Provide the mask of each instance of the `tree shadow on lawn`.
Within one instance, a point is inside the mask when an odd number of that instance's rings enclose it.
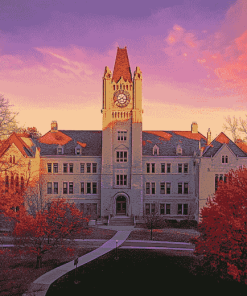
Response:
[[[77,279],[81,282],[78,284],[74,284],[75,274],[74,270],[62,277],[51,285],[46,295],[81,295],[85,293],[89,293],[94,296],[97,293],[105,293],[108,295],[113,295],[121,293],[132,294],[157,293],[161,294],[170,293],[173,295],[187,294],[192,295],[204,295],[210,292],[210,296],[217,295],[247,295],[247,286],[232,281],[220,280],[208,275],[196,274],[195,270],[196,258],[191,255],[181,255],[183,256],[173,255],[171,252],[151,250],[131,250],[121,249],[117,251],[119,259],[115,261],[115,250],[108,253],[78,268]]]

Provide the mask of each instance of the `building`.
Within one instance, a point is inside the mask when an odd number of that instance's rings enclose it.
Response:
[[[43,198],[65,197],[72,202],[76,202],[81,209],[95,219],[112,218],[116,216],[125,216],[138,219],[145,215],[155,211],[166,218],[179,220],[188,219],[199,220],[200,209],[205,205],[207,197],[215,192],[218,183],[231,168],[235,169],[247,163],[247,154],[223,133],[211,142],[211,133],[209,129],[206,137],[199,132],[197,122],[192,122],[190,130],[186,131],[142,131],[142,72],[137,66],[132,76],[126,48],[118,48],[113,73],[106,66],[103,77],[102,117],[102,130],[97,131],[71,130],[59,130],[57,121],[51,122],[51,130],[37,140],[33,140],[40,151],[40,193]]]

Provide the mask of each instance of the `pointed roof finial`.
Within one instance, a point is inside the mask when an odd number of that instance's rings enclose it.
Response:
[[[130,82],[132,81],[132,77],[130,67],[127,51],[127,47],[125,45],[125,48],[117,48],[117,53],[114,68],[112,80],[116,82],[117,83],[121,77],[122,75],[123,77],[123,78],[126,82],[127,80]]]

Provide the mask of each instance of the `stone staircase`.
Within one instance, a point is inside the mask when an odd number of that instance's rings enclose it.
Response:
[[[114,216],[116,217],[112,217],[109,222],[109,225],[114,226],[133,226],[134,224],[134,219],[130,217],[126,216]]]

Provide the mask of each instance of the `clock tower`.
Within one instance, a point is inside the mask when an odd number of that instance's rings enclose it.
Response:
[[[124,48],[118,48],[114,68],[113,74],[107,66],[105,69],[103,79],[103,102],[101,111],[103,115],[102,142],[102,161],[101,184],[101,216],[115,215],[136,216],[143,215],[143,207],[142,156],[142,73],[137,66],[132,78],[132,76],[126,47]]]

